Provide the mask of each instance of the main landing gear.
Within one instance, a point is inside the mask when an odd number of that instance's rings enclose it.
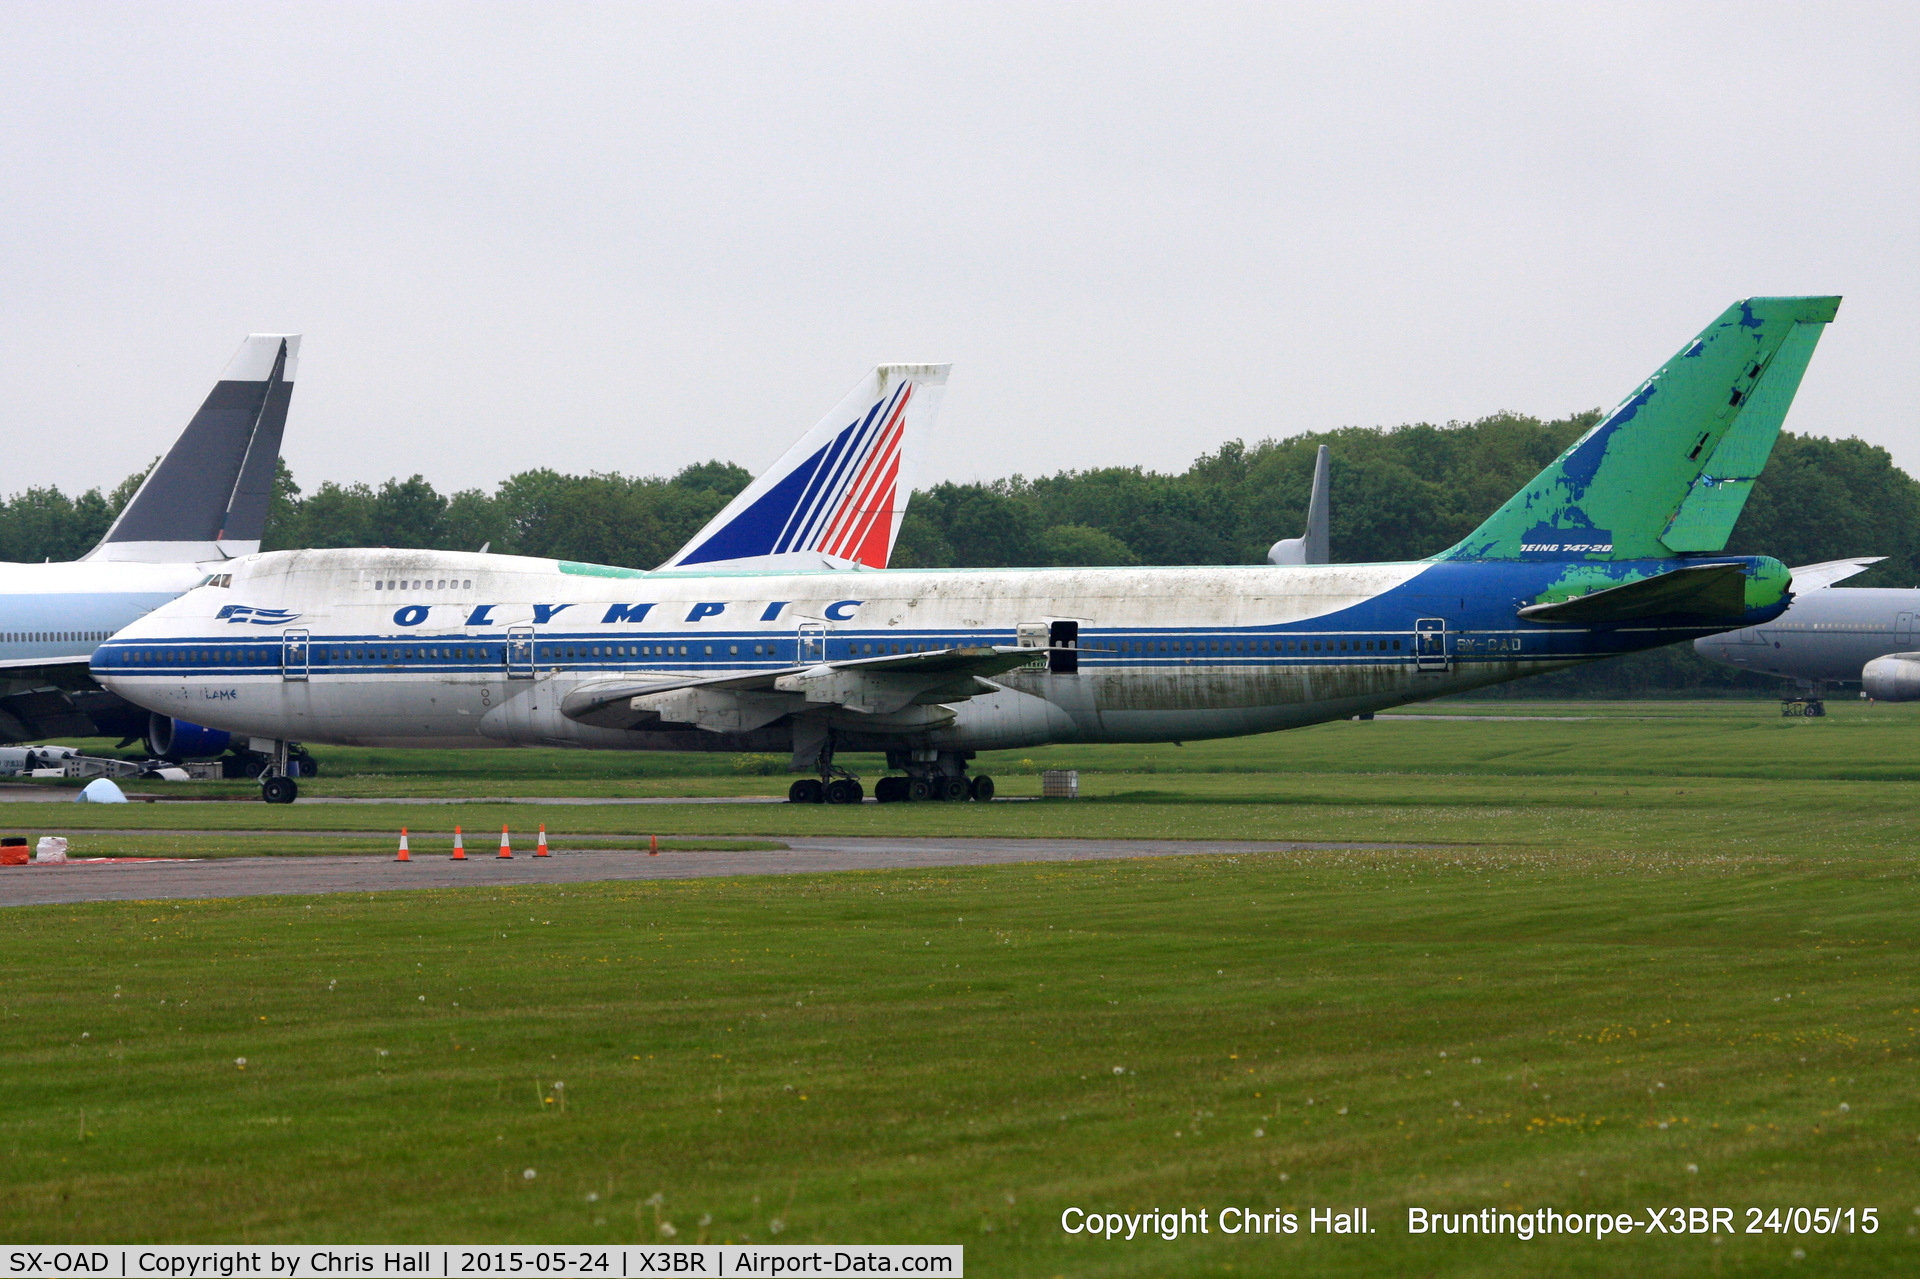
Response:
[[[864,789],[854,775],[833,763],[835,745],[833,731],[829,727],[820,739],[818,749],[812,763],[819,777],[796,780],[789,788],[788,803],[860,804],[865,797]],[[796,763],[805,757],[797,750]]]
[[[938,800],[953,801],[990,801],[996,791],[991,776],[982,775],[970,779],[963,777],[918,777],[885,776],[875,783],[875,798],[880,803]]]
[[[864,789],[857,778],[845,773],[824,780],[804,779],[796,781],[790,786],[788,800],[792,803],[857,804],[864,800]]]
[[[1782,696],[1781,713],[1782,717],[1807,718],[1824,717],[1826,713],[1824,705],[1824,681],[1799,681],[1799,692]]]
[[[875,797],[878,802],[912,802],[938,800],[955,802],[991,800],[996,790],[990,776],[967,777],[967,761],[973,757],[973,752],[917,751],[889,751],[888,766],[906,770],[907,776],[887,776],[875,783]]]
[[[888,775],[875,780],[873,796],[878,803],[925,801],[991,801],[996,789],[990,776],[967,777],[967,762],[974,752],[897,751],[888,751],[888,767],[906,770],[906,776]],[[859,779],[832,763],[831,738],[817,760],[821,777],[796,780],[789,788],[789,803],[859,804],[866,796]]]

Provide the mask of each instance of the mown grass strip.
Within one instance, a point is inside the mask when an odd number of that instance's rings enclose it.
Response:
[[[747,880],[468,890],[342,898],[74,906],[0,912],[9,1104],[0,1114],[0,1233],[11,1239],[610,1240],[693,1239],[963,1241],[981,1274],[1358,1273],[1775,1269],[1799,1246],[1819,1273],[1891,1272],[1920,1260],[1903,1222],[1920,1198],[1915,1002],[1916,878],[1907,859],[1855,857],[1817,866],[1725,853],[1697,858],[1472,848],[1438,853],[1302,854]],[[1559,1206],[1631,1210],[1663,1204],[1877,1204],[1888,1224],[1879,1236],[1546,1242],[1410,1241],[1394,1226],[1404,1207]],[[1120,1246],[1063,1236],[1060,1210],[1241,1205],[1289,1209],[1370,1204],[1383,1231],[1367,1239],[1205,1237]]]

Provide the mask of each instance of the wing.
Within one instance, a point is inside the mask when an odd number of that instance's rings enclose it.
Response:
[[[106,736],[123,738],[144,733],[149,715],[99,686],[90,675],[88,656],[76,656],[63,659],[42,659],[0,664],[0,741],[19,742],[60,738]]]
[[[878,719],[906,714],[911,727],[926,716],[911,713],[914,707],[933,707],[997,690],[986,678],[1044,659],[1047,649],[995,646],[960,648],[796,666],[745,674],[693,679],[670,677],[602,682],[578,687],[562,701],[562,713],[574,720],[602,727],[636,729],[664,722],[690,724],[715,731],[751,731],[785,715],[836,707]]]

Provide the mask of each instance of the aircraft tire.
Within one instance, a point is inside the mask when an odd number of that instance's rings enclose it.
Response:
[[[788,797],[789,803],[821,803],[826,799],[825,788],[817,779],[802,779],[794,781],[790,787]]]
[[[980,775],[973,778],[970,784],[970,795],[973,800],[980,802],[986,802],[991,801],[995,793],[995,785],[992,778],[986,775]]]
[[[262,800],[270,804],[291,804],[297,797],[298,787],[294,779],[282,776],[272,776],[262,782]]]
[[[969,785],[967,779],[960,777],[948,777],[940,784],[942,788],[941,798],[951,801],[966,801],[969,797]]]
[[[925,801],[936,797],[933,792],[932,784],[923,778],[912,778],[908,780],[906,798],[911,801]]]
[[[825,788],[825,802],[831,804],[859,804],[864,798],[863,789],[858,781],[845,778],[832,780]]]
[[[906,777],[887,776],[877,779],[874,790],[875,802],[884,803],[901,802],[908,799]]]

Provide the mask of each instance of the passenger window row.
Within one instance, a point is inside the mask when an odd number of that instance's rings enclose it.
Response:
[[[237,650],[209,649],[138,649],[124,651],[125,661],[136,664],[220,664],[277,663],[280,659],[280,648],[265,649],[246,648]]]
[[[0,642],[19,643],[63,642],[102,642],[111,637],[112,632],[96,631],[31,631],[27,632],[7,632],[0,636]]]

